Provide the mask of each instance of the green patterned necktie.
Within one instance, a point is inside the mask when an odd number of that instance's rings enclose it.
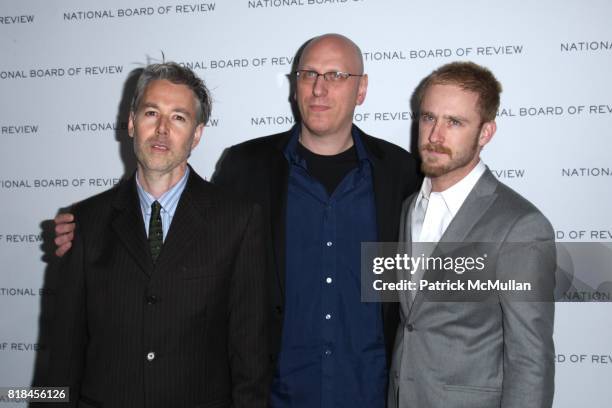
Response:
[[[161,206],[158,201],[154,201],[151,206],[151,216],[149,226],[149,235],[148,239],[153,262],[155,263],[159,255],[161,248],[163,244],[163,235],[162,222],[160,214]]]

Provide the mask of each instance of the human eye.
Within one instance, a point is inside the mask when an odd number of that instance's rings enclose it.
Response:
[[[326,73],[328,80],[335,81],[339,81],[347,79],[350,75],[350,74],[344,72],[338,71],[334,71]]]
[[[434,120],[433,116],[429,113],[425,112],[420,115],[421,121],[426,122],[430,122],[434,121]]]
[[[448,120],[449,125],[453,127],[457,127],[462,125],[462,122],[460,120],[453,118],[449,118],[449,122]]]
[[[144,110],[143,115],[146,117],[153,117],[158,113],[153,109],[149,108]]]
[[[330,71],[332,72],[328,72],[325,74],[328,80],[334,81],[338,81],[342,79],[343,79],[342,74],[341,72],[335,71]]]
[[[175,114],[174,117],[174,119],[181,122],[185,122],[186,120],[185,116],[181,114]]]
[[[316,79],[316,78],[318,75],[318,73],[314,71],[310,70],[299,70],[298,73],[298,77],[303,79],[304,80],[308,80],[308,81]]]

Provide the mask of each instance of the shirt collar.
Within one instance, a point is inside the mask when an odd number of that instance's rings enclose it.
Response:
[[[184,174],[179,181],[161,196],[156,200],[160,203],[162,212],[167,212],[172,217],[174,216],[180,197],[186,186],[190,170],[188,165]],[[138,176],[135,176],[139,199],[142,212],[146,215],[149,216],[151,212],[151,205],[156,199],[150,194],[144,190],[138,179]]]
[[[487,168],[481,159],[476,166],[472,169],[468,175],[452,186],[442,192],[436,193],[441,195],[452,217],[454,217],[459,210],[463,203],[478,181]],[[429,200],[431,192],[431,181],[430,177],[425,177],[415,204],[418,206],[424,198]]]
[[[290,138],[284,151],[285,156],[289,162],[306,167],[304,159],[299,155],[297,147],[299,142],[299,138],[301,130],[301,124],[296,124],[291,130]],[[368,155],[360,135],[360,131],[354,124],[351,129],[351,134],[356,151],[357,157],[360,164],[364,161],[369,159]]]

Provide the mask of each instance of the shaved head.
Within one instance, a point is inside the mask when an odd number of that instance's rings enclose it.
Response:
[[[364,68],[361,50],[353,41],[344,36],[337,34],[325,34],[310,40],[302,50],[297,70],[309,71],[318,74],[316,78],[310,81],[302,79],[297,81],[295,96],[300,113],[302,125],[301,137],[305,146],[320,154],[336,154],[352,145],[351,129],[355,107],[362,104],[366,96],[368,78],[363,72]],[[322,76],[327,73],[342,73],[350,75],[338,81],[329,81]],[[314,147],[315,142],[326,146],[327,153]]]
[[[343,54],[344,63],[351,69],[351,73],[356,74],[363,74],[364,67],[362,53],[359,47],[350,39],[342,35],[333,33],[329,33],[311,39],[304,48],[300,57],[300,67],[302,67],[303,62],[308,60],[309,53],[317,53],[320,49],[327,48],[331,48],[336,49],[339,53]]]

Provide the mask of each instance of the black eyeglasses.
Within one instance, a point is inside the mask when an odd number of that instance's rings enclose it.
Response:
[[[341,82],[346,80],[350,77],[362,77],[363,75],[352,74],[350,73],[338,71],[332,71],[320,74],[316,71],[310,70],[298,70],[294,72],[297,80],[307,83],[314,83],[319,76],[323,77],[325,81],[332,82]]]

